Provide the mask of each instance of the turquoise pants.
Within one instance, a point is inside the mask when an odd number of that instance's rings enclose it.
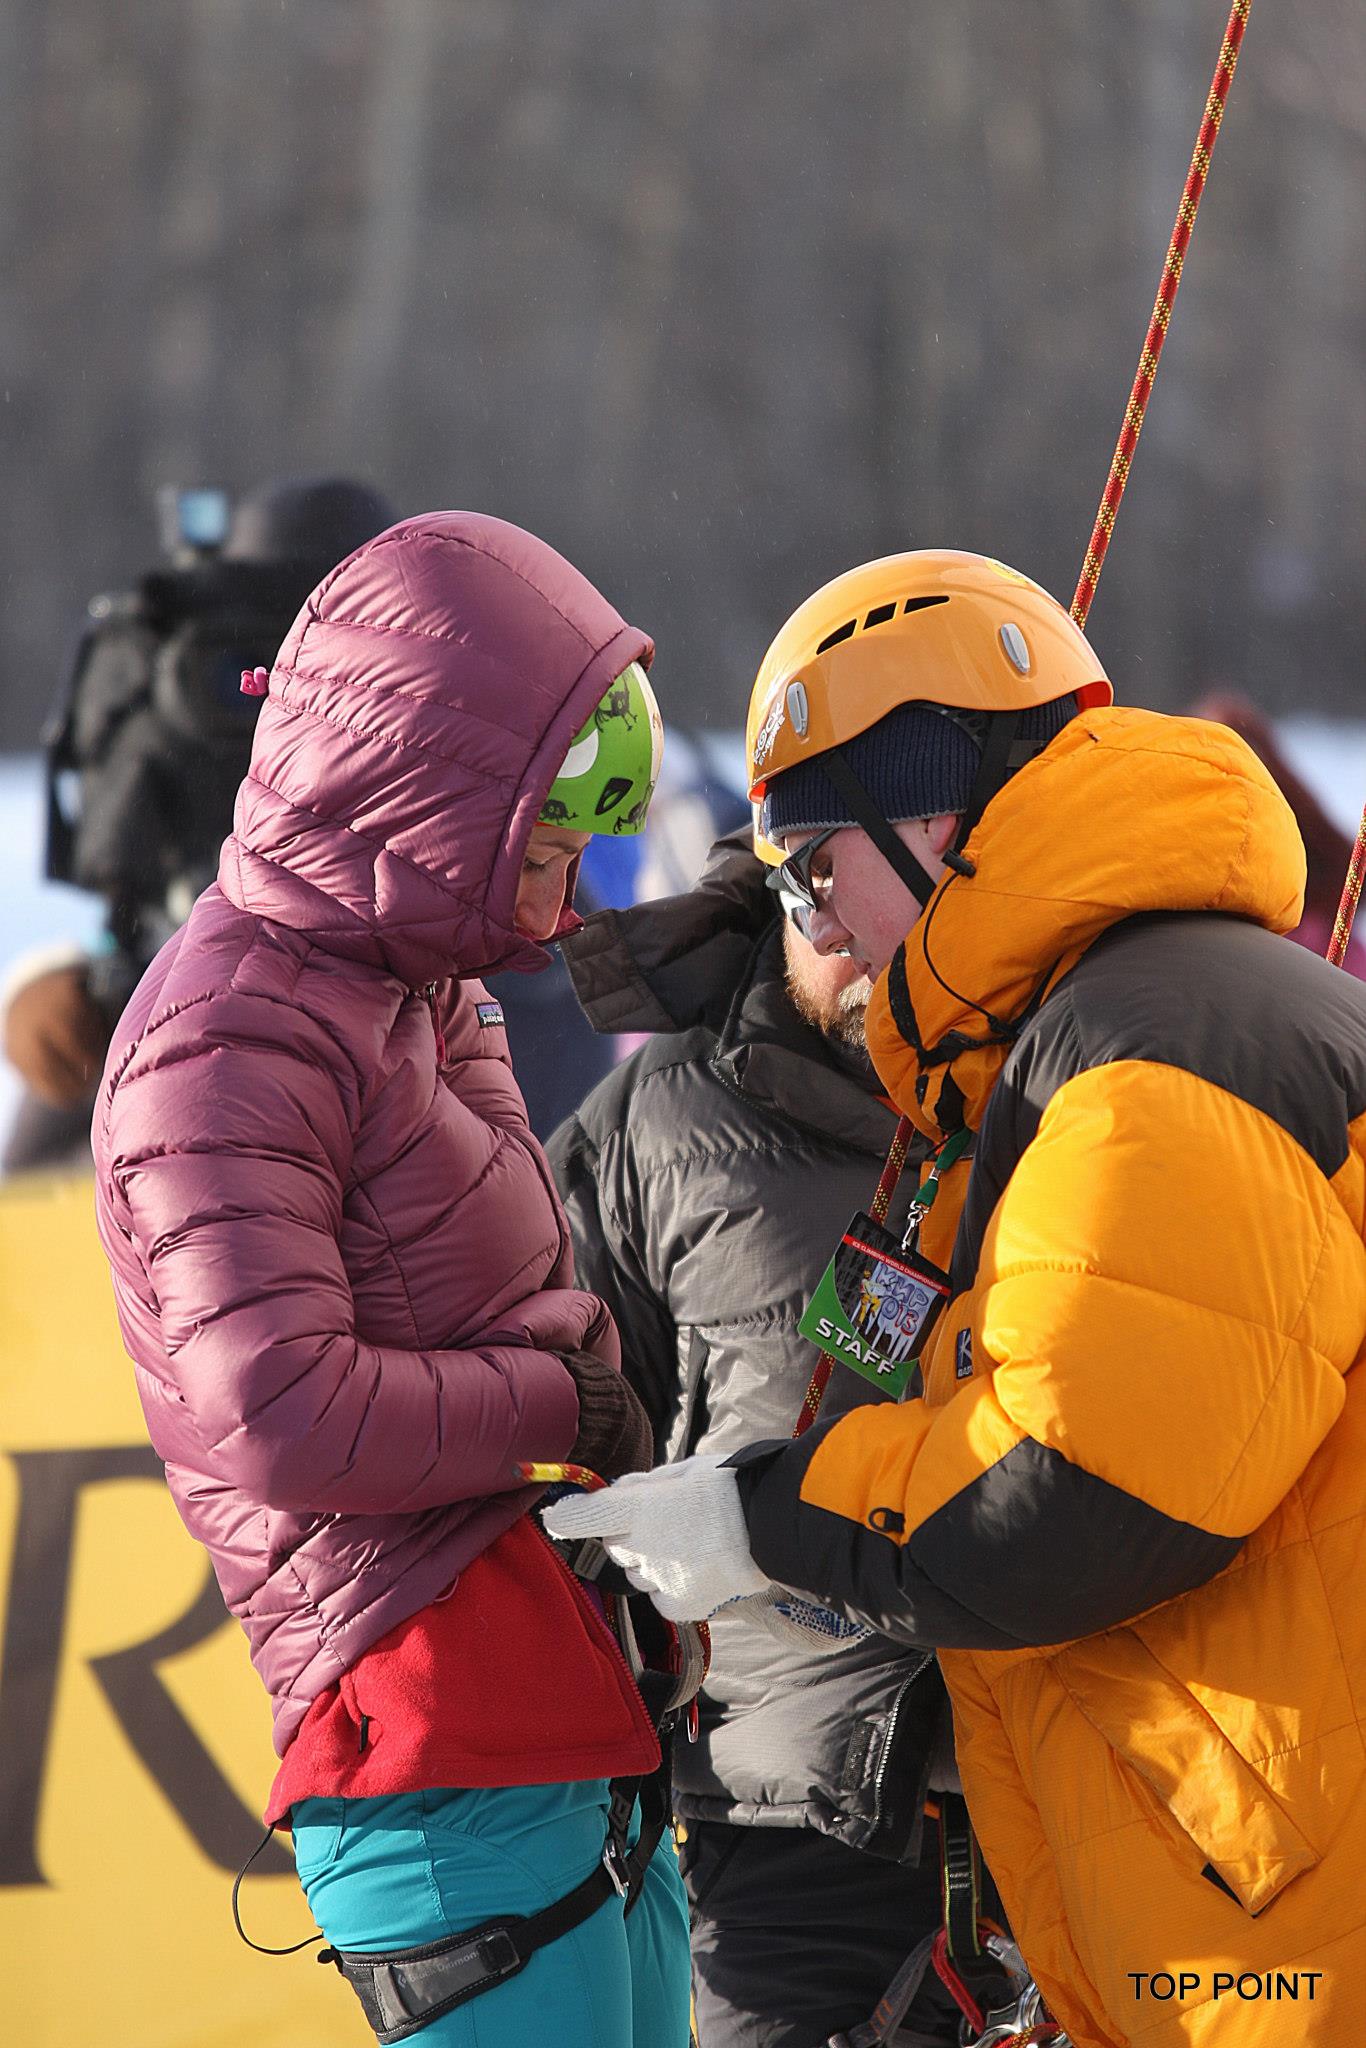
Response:
[[[597,1781],[488,1790],[436,1790],[384,1798],[303,1800],[293,1812],[296,1865],[314,1918],[330,1943],[343,1950],[384,1951],[428,1943],[476,1926],[502,1913],[529,1914],[561,1898],[594,1869],[606,1839],[608,1783]],[[627,1919],[615,1894],[572,1932],[538,1950],[522,1973],[435,2021],[413,2038],[423,2048],[524,2048],[533,2041],[555,2042],[557,2048],[688,2048],[690,1980],[688,1910],[671,1832],[666,1831],[649,1867],[641,1896]],[[339,1982],[339,1996],[355,1996]]]

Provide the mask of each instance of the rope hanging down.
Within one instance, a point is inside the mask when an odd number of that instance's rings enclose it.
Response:
[[[1083,567],[1070,608],[1074,621],[1084,629],[1111,537],[1164,344],[1174,302],[1251,7],[1251,0],[1234,0],[1173,231],[1153,313]],[[1341,966],[1344,960],[1366,874],[1366,810],[1364,806],[1326,954],[1328,963]]]
[[[1152,315],[1095,524],[1070,609],[1077,626],[1084,628],[1101,572],[1151,394],[1187,252],[1223,116],[1252,0],[1234,0],[1174,225]]]
[[[1342,966],[1350,936],[1366,870],[1366,807],[1363,813],[1350,859],[1342,894],[1326,956],[1330,964]]]
[[[892,1197],[900,1178],[914,1130],[911,1120],[903,1116],[899,1120],[869,1211],[874,1222],[885,1223]],[[793,1431],[793,1438],[800,1437],[817,1418],[835,1363],[832,1354],[818,1350],[815,1365]]]
[[[1071,608],[1072,617],[1083,630],[1096,591],[1154,381],[1199,206],[1253,0],[1234,0],[1177,214],[1150,323],[1109,474]],[[883,1221],[915,1131],[910,1118],[900,1117],[870,1212],[877,1221]],[[794,1427],[793,1437],[801,1436],[817,1418],[833,1368],[833,1357],[821,1351]],[[1351,914],[1366,873],[1366,815],[1365,811],[1337,924],[1350,930]]]

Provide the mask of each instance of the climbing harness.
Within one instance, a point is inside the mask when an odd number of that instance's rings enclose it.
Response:
[[[600,1862],[586,1879],[550,1906],[531,1916],[502,1916],[434,1943],[380,1953],[343,1952],[331,1946],[321,1950],[316,1961],[336,1967],[353,1989],[382,2048],[399,2041],[521,1972],[538,1950],[575,1929],[615,1895],[621,1897],[628,1915],[639,1900],[648,1865],[669,1821],[667,1766],[646,1779],[613,1779],[610,1789],[608,1834]],[[638,1797],[641,1809],[641,1829],[635,1848],[627,1850],[627,1831]]]
[[[589,1538],[567,1543],[551,1542],[573,1574],[601,1600],[605,1618],[657,1729],[670,1725],[681,1711],[688,1741],[696,1742],[699,1730],[697,1698],[710,1666],[711,1636],[706,1621],[674,1623],[663,1618],[648,1597],[638,1594],[597,1538]],[[524,1482],[563,1490],[573,1488],[589,1493],[604,1490],[608,1482],[585,1466],[565,1462],[521,1461],[514,1466],[514,1475]]]
[[[1046,2011],[1043,1999],[1015,1942],[981,1911],[981,1861],[961,1793],[947,1792],[938,1795],[943,1902],[942,1924],[916,1946],[893,1978],[868,2021],[829,2039],[828,2048],[896,2048],[903,2037],[899,2030],[931,1969],[949,1993],[961,2014],[962,2040],[972,2048],[1025,2048],[1025,2044],[1069,2048],[1068,2037]]]
[[[997,1927],[986,1927],[982,1946],[998,1970],[1006,2001],[983,2011],[948,1958],[943,1928],[923,1938],[899,1969],[868,2021],[828,2038],[828,2048],[897,2048],[899,2030],[922,1984],[933,1968],[957,2003],[967,2025],[974,2029],[969,2048],[1069,2048],[1069,2037],[1047,2016],[1043,2001],[1016,1944]]]
[[[616,1893],[628,1915],[639,1898],[648,1866],[670,1819],[669,1723],[662,1718],[658,1726],[663,1756],[658,1770],[649,1777],[610,1780],[607,1836],[599,1863],[584,1881],[549,1906],[530,1916],[500,1916],[437,1942],[383,1952],[344,1951],[324,1945],[314,1960],[335,1967],[352,1987],[379,2042],[387,2047],[522,1971],[537,1950],[578,1927]],[[324,1939],[319,1934],[283,1948],[259,1944],[246,1933],[240,1914],[239,1893],[248,1870],[274,1834],[270,1828],[236,1877],[231,1897],[235,1929],[244,1943],[261,1954],[291,1955]],[[628,1847],[628,1831],[638,1800],[642,1822],[635,1847]]]
[[[622,1654],[658,1737],[662,1761],[649,1777],[613,1778],[609,1784],[607,1834],[600,1860],[588,1877],[552,1904],[531,1915],[502,1915],[438,1941],[398,1950],[368,1953],[323,1946],[315,1960],[336,1968],[353,1989],[381,2048],[408,2038],[437,2019],[520,1973],[537,1951],[574,1930],[616,1895],[629,1915],[640,1897],[648,1867],[671,1819],[671,1742],[681,1719],[691,1740],[697,1739],[696,1697],[709,1667],[710,1635],[705,1623],[670,1624],[612,1568],[601,1544],[581,1544],[567,1563],[601,1605],[603,1619]],[[515,1476],[527,1484],[600,1490],[608,1483],[586,1466],[524,1462],[515,1466]],[[317,1936],[283,1949],[266,1949],[246,1935],[239,1913],[239,1890],[248,1869],[272,1835],[270,1829],[233,1884],[232,1909],[237,1932],[246,1944],[262,1953],[288,1954],[324,1938]],[[629,1846],[629,1829],[638,1805],[641,1825],[635,1846]]]

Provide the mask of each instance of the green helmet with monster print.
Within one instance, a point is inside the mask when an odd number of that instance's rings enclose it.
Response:
[[[587,833],[610,836],[636,834],[643,828],[659,772],[663,745],[663,724],[654,692],[640,662],[632,662],[613,682],[574,739],[540,813],[539,822]]]

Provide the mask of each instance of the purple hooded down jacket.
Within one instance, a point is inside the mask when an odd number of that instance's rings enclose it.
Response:
[[[616,1333],[597,1298],[574,1289],[567,1229],[542,1153],[529,1128],[482,972],[541,965],[544,951],[514,929],[514,906],[526,840],[572,738],[616,673],[653,650],[557,553],[513,525],[446,512],[400,523],[350,556],[313,592],[279,651],[216,883],[153,963],[117,1028],[94,1117],[98,1219],[150,1433],[186,1526],[207,1549],[274,1703],[276,1747],[282,1753],[314,1698],[389,1630],[425,1606],[525,1511],[535,1492],[508,1486],[515,1460],[563,1458],[577,1434],[578,1397],[558,1354],[582,1347],[615,1361]]]

